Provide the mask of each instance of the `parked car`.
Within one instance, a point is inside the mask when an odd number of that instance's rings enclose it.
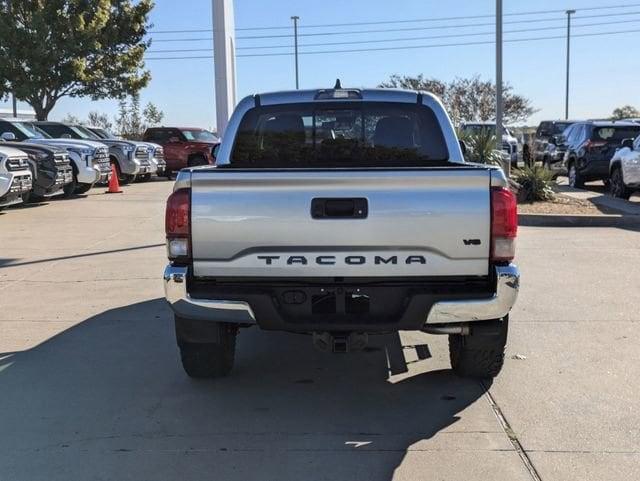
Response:
[[[511,134],[511,132],[504,126],[502,141],[502,150],[508,154],[513,167],[517,167],[519,158],[519,144],[517,138]],[[472,135],[476,134],[481,130],[490,130],[495,132],[496,126],[495,122],[463,122],[460,126],[462,132]]]
[[[559,158],[558,150],[558,146],[563,144],[559,138],[575,121],[568,121],[552,120],[550,121],[542,121],[539,125],[536,131],[534,141],[534,161],[542,163],[548,169],[553,170],[550,165],[562,161],[563,156]],[[551,139],[555,137],[555,141]]]
[[[26,203],[43,201],[46,197],[51,197],[64,192],[67,196],[73,193],[64,187],[72,185],[73,179],[73,171],[67,151],[59,147],[33,143],[16,142],[10,146],[27,154],[32,175],[32,191],[23,194],[23,201]],[[11,133],[3,133],[2,136],[5,141],[15,141],[15,136]]]
[[[158,144],[150,142],[135,142],[146,145],[149,149],[149,162],[152,166],[151,171],[156,173],[157,176],[166,176],[165,169],[166,171],[166,164],[163,147]],[[95,127],[85,127],[100,139],[105,140],[120,140],[122,139],[106,129]],[[151,176],[145,176],[139,180],[145,181],[150,180]]]
[[[554,135],[548,138],[547,143],[547,149],[543,163],[543,167],[554,173],[554,178],[560,176],[566,176],[567,174],[566,163],[564,162],[567,149],[567,140],[573,131],[576,124],[571,124],[560,134]]]
[[[624,139],[634,138],[640,134],[640,124],[630,122],[606,121],[587,121],[575,123],[566,140],[567,150],[563,161],[566,168],[570,187],[582,188],[587,181],[600,180],[608,181],[610,172],[610,161],[613,155]]]
[[[609,188],[612,195],[619,198],[629,199],[633,192],[640,190],[640,135],[634,139],[630,138],[624,139],[622,142],[621,148],[616,151],[610,162],[610,184]]]
[[[11,205],[23,202],[22,196],[29,192],[32,187],[32,174],[29,167],[27,154],[17,149],[6,146],[4,142],[0,145],[0,210]]]
[[[66,138],[60,139],[51,138],[47,133],[36,126],[33,121],[12,119],[0,119],[0,132],[10,132],[15,135],[17,141],[26,141],[33,143],[56,146],[66,149],[72,164],[73,176],[72,182],[65,187],[65,194],[70,195],[87,193],[95,183],[107,183],[111,176],[111,167],[109,161],[108,147],[102,143],[86,140],[78,140]]]
[[[248,96],[240,102],[232,116],[218,154],[216,168],[191,168],[180,171],[166,207],[166,232],[169,262],[164,274],[166,300],[174,311],[177,341],[185,371],[192,377],[226,376],[232,368],[238,328],[258,325],[261,329],[308,333],[318,349],[340,352],[365,348],[369,335],[409,330],[448,335],[451,364],[458,375],[484,378],[497,376],[503,363],[509,313],[519,290],[519,271],[513,264],[517,226],[516,200],[500,167],[466,163],[451,123],[439,100],[430,94],[407,91],[339,89],[300,90]]]
[[[220,141],[214,134],[204,129],[192,128],[160,127],[154,127],[146,130],[143,137],[144,142],[152,142],[161,145],[164,149],[164,154],[166,162],[166,172],[168,176],[185,167],[211,164],[215,164],[215,150]]]
[[[149,161],[149,147],[143,143],[116,139],[102,139],[90,130],[80,125],[68,125],[58,122],[37,122],[34,124],[51,136],[57,138],[65,138],[99,142],[107,146],[109,150],[109,161],[115,166],[120,184],[127,184],[135,181],[137,176],[149,179],[154,172]]]

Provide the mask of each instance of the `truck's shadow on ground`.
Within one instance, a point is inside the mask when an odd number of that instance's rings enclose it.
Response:
[[[455,423],[459,413],[484,393],[479,384],[454,377],[449,371],[430,371],[393,384],[388,381],[384,350],[341,356],[315,352],[308,337],[251,330],[240,333],[236,369],[230,378],[199,383],[186,378],[179,365],[170,318],[164,301],[159,299],[107,311],[65,331],[36,348],[0,359],[0,465],[5,479],[30,480],[152,479],[157,480],[389,480],[409,449]]]

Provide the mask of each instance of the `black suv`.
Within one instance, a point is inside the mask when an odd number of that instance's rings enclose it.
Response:
[[[564,160],[568,175],[570,187],[582,188],[585,182],[595,180],[608,180],[610,160],[624,139],[634,138],[640,135],[640,124],[630,122],[598,121],[587,121],[574,124],[565,141],[567,149]]]
[[[558,137],[570,126],[576,121],[563,120],[556,120],[554,121],[542,121],[536,130],[534,142],[534,161],[543,163],[542,164],[549,169],[554,162],[562,161],[562,157],[558,158],[556,144],[560,143]]]

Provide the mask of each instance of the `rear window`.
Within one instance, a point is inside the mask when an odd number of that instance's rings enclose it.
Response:
[[[433,111],[427,107],[416,104],[360,102],[332,102],[324,103],[293,104],[259,107],[252,109],[245,114],[238,131],[231,157],[231,164],[236,167],[261,168],[275,167],[282,168],[344,167],[390,167],[428,166],[448,163],[448,153],[442,131]]]
[[[598,127],[594,129],[592,139],[597,140],[611,142],[620,142],[625,139],[637,137],[640,133],[640,125],[636,126],[623,126]]]

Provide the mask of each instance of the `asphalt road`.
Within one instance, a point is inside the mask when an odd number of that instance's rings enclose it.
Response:
[[[388,376],[384,337],[366,353],[339,355],[314,352],[308,337],[248,330],[240,333],[236,368],[230,378],[208,382],[192,382],[180,369],[170,313],[162,298],[161,272],[164,266],[163,209],[170,182],[127,185],[124,195],[108,196],[96,188],[85,199],[55,200],[44,206],[9,209],[0,215],[0,479],[13,481],[128,480],[392,480],[640,480],[640,333],[640,233],[634,228],[520,228],[518,260],[523,274],[521,296],[512,316],[506,367],[492,386],[457,378],[448,371],[446,338],[409,333],[401,335],[409,373]],[[413,346],[428,343],[432,358],[418,361]]]

